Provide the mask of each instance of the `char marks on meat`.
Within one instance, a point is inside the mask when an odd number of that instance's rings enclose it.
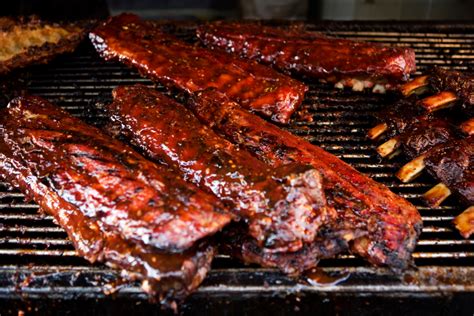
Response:
[[[5,74],[17,68],[22,68],[31,64],[45,63],[49,61],[54,57],[60,54],[73,51],[82,40],[92,23],[90,22],[64,23],[50,23],[42,21],[34,17],[27,18],[23,17],[18,18],[0,17],[0,74]]]
[[[462,139],[452,139],[440,145],[434,147],[426,153],[425,162],[427,169],[432,175],[458,194],[467,205],[474,205],[474,137],[472,136]]]
[[[117,87],[113,92],[114,100],[107,108],[114,121],[119,124],[125,136],[154,160],[163,161],[181,171],[181,175],[187,180],[193,182],[201,188],[216,195],[238,216],[244,219],[248,225],[249,234],[268,252],[280,252],[295,251],[301,248],[304,243],[312,243],[319,228],[329,215],[321,185],[320,174],[308,165],[294,164],[282,167],[276,170],[219,136],[213,131],[200,123],[198,119],[184,106],[154,90],[140,85]]]
[[[329,227],[343,233],[344,240],[351,241],[352,251],[356,252],[374,264],[390,266],[395,269],[407,267],[422,225],[421,217],[416,208],[404,199],[396,195],[384,186],[363,175],[336,157],[296,136],[273,125],[240,108],[236,103],[230,101],[213,89],[197,93],[187,104],[202,122],[212,127],[218,133],[251,152],[271,166],[276,167],[297,162],[311,165],[321,173],[328,204],[338,212],[335,224]]]
[[[244,107],[269,117],[280,123],[287,123],[291,115],[303,100],[304,94],[307,88],[301,83],[255,62],[248,62],[224,53],[214,52],[184,42],[168,34],[163,33],[160,29],[150,23],[140,20],[137,16],[129,14],[123,14],[112,18],[106,23],[98,27],[90,34],[90,38],[97,51],[107,59],[117,59],[126,64],[135,67],[145,76],[164,84],[189,92],[193,92],[210,87],[214,87]]]
[[[141,279],[144,290],[163,299],[182,297],[197,287],[209,268],[215,249],[201,239],[219,230],[231,220],[231,216],[222,212],[223,208],[214,197],[177,178],[167,167],[154,165],[125,145],[103,134],[95,128],[87,125],[38,97],[20,97],[11,101],[8,107],[1,112],[0,123],[1,138],[0,171],[5,178],[40,205],[43,210],[52,215],[67,232],[79,254],[91,262],[100,261],[110,266],[125,270],[129,279]]]
[[[257,60],[262,63],[270,65],[282,71],[328,81],[335,83],[341,80],[354,78],[373,83],[379,81],[387,81],[393,83],[407,80],[410,74],[415,71],[415,55],[413,50],[409,48],[399,48],[383,46],[376,44],[343,39],[331,38],[320,34],[299,29],[284,29],[265,26],[255,23],[240,23],[219,21],[202,25],[197,31],[197,35],[206,46],[217,48],[221,48],[245,58]]]

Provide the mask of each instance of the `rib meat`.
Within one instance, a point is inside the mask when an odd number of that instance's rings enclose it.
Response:
[[[182,251],[190,247],[198,240],[216,232],[229,222],[231,217],[214,197],[177,178],[175,173],[166,167],[153,164],[122,143],[104,135],[97,129],[83,123],[38,97],[19,97],[10,102],[8,109],[3,110],[0,122],[3,131],[2,138],[16,159],[20,160],[38,178],[61,198],[78,208],[85,216],[97,219],[102,227],[119,233],[123,238],[159,249],[172,252]]]
[[[17,68],[22,68],[31,64],[46,63],[56,56],[60,54],[73,51],[83,39],[88,29],[91,25],[91,22],[64,23],[50,23],[42,21],[35,17],[22,17],[18,18],[0,17],[0,75]]]
[[[136,176],[145,177],[156,187],[165,186],[165,182],[155,176],[157,171],[167,173],[164,169],[156,168],[125,146],[104,136],[96,129],[86,125],[43,100],[33,97],[24,97],[13,100],[7,109],[3,110],[0,121],[0,175],[38,203],[41,209],[53,216],[66,231],[79,255],[92,262],[99,261],[122,271],[122,277],[131,280],[141,280],[144,291],[166,303],[183,298],[200,284],[209,269],[215,251],[213,246],[204,241],[198,241],[206,230],[208,235],[229,221],[229,216],[218,213],[212,208],[207,210],[206,199],[213,201],[211,197],[192,189],[182,192],[180,188],[169,194],[180,193],[183,201],[195,199],[203,204],[202,217],[194,215],[192,208],[189,213],[180,215],[179,210],[171,208],[166,212],[160,209],[159,204],[170,199],[160,201],[160,194],[155,193],[153,199],[148,199],[141,193],[151,190],[150,185],[140,183]],[[158,251],[147,239],[158,235],[146,233],[150,229],[139,223],[139,211],[147,213],[145,220],[150,223],[163,221],[163,227],[172,230],[174,240],[153,244],[158,246],[167,245],[173,251],[188,244],[187,239],[196,241],[194,245],[180,253]],[[118,228],[105,225],[107,218],[115,215],[117,221],[128,216],[138,226],[127,228],[131,230],[142,230],[142,243],[132,239],[124,239]],[[126,194],[130,183],[134,183],[133,195]],[[187,230],[184,224],[197,227],[195,231]],[[102,181],[107,181],[107,188],[99,188]],[[165,221],[179,225],[174,230]],[[181,217],[184,221],[172,220],[172,216]],[[82,158],[92,159],[95,161],[75,161]],[[206,228],[208,219],[216,221]],[[124,188],[120,189],[114,184],[115,180]],[[124,174],[121,167],[125,167],[130,170]],[[199,224],[190,221],[203,218]],[[148,207],[141,202],[157,205]],[[160,238],[168,238],[166,231]],[[112,198],[114,205],[107,204]],[[116,158],[108,157],[113,152]],[[82,151],[72,150],[81,147]],[[108,178],[103,172],[110,173]]]
[[[421,217],[415,207],[380,184],[361,174],[351,167],[326,151],[247,112],[214,90],[208,90],[199,93],[189,101],[189,106],[202,122],[213,127],[213,129],[233,142],[248,150],[271,166],[276,167],[297,162],[311,165],[322,174],[325,194],[329,205],[335,208],[338,213],[337,223],[347,232],[346,240],[352,240],[352,250],[375,264],[388,265],[395,269],[405,268],[409,261],[422,225]]]
[[[126,64],[135,67],[145,76],[164,84],[189,92],[193,92],[210,87],[214,87],[244,107],[269,117],[278,122],[287,123],[291,115],[303,100],[304,94],[307,88],[301,83],[283,75],[269,68],[254,62],[249,63],[224,53],[214,52],[188,44],[170,35],[161,32],[156,26],[141,20],[137,16],[129,14],[123,14],[112,18],[106,23],[98,27],[90,34],[90,38],[96,49],[105,59],[117,59]]]
[[[205,45],[215,48],[221,48],[249,59],[254,59],[287,73],[291,73],[351,86],[355,89],[360,90],[366,87],[372,87],[374,83],[387,83],[392,85],[408,79],[409,75],[415,71],[415,52],[409,48],[401,48],[387,47],[376,44],[327,37],[320,34],[299,29],[295,30],[287,30],[265,26],[255,23],[240,23],[219,21],[202,25],[197,31],[197,35]],[[360,86],[355,88],[354,83]]]
[[[438,67],[434,67],[431,71],[429,78],[430,85],[434,90],[438,92],[443,91],[450,91],[455,93],[463,102],[463,106],[467,112],[473,115],[474,111],[473,107],[474,105],[474,75],[472,74],[464,73],[452,70],[449,70]]]
[[[432,175],[458,194],[467,205],[474,205],[474,137],[471,136],[463,139],[452,139],[440,145],[434,147],[430,150],[426,152],[425,160],[426,168]]]
[[[137,85],[116,88],[113,92],[114,102],[106,106],[114,121],[120,125],[122,131],[134,144],[142,149],[152,159],[162,161],[179,170],[185,179],[214,194],[230,207],[236,215],[242,218],[248,223],[250,235],[268,252],[278,252],[295,251],[301,248],[303,244],[312,242],[318,229],[328,216],[324,196],[321,190],[319,173],[309,166],[296,164],[275,170],[257,159],[244,150],[240,150],[229,142],[218,136],[210,129],[202,125],[194,115],[182,105],[160,93],[144,86]]]

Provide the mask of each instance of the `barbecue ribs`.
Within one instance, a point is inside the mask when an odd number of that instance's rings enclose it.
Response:
[[[336,84],[336,87],[350,86],[355,90],[362,90],[366,88],[373,88],[373,90],[383,92],[386,88],[390,88],[400,82],[408,79],[409,75],[415,71],[415,55],[413,49],[405,48],[384,47],[380,45],[343,39],[330,38],[317,33],[300,30],[288,30],[264,26],[257,23],[245,23],[225,22],[223,21],[205,24],[198,28],[197,35],[205,45],[215,48],[221,48],[245,58],[257,60],[262,63],[272,66],[286,73],[296,74],[327,81]]]
[[[0,168],[2,176],[39,204],[42,209],[52,215],[67,232],[79,254],[91,262],[100,261],[125,271],[129,279],[141,279],[144,290],[161,298],[180,298],[197,287],[204,277],[214,254],[214,247],[199,240],[218,231],[231,220],[231,216],[222,212],[223,208],[215,198],[180,180],[166,167],[154,165],[125,145],[104,135],[94,127],[85,124],[56,107],[37,97],[20,97],[11,101],[8,107],[1,112],[0,121],[1,140]]]
[[[280,123],[287,123],[291,115],[303,100],[306,86],[299,82],[257,63],[244,61],[224,53],[214,52],[188,44],[170,35],[164,33],[150,23],[140,20],[137,16],[129,14],[123,14],[110,19],[90,33],[90,38],[97,51],[106,59],[117,59],[126,64],[137,68],[143,75],[166,85],[190,92],[194,92],[210,87],[214,87],[244,107],[269,117]]]
[[[202,125],[194,115],[181,104],[152,89],[140,85],[117,87],[113,92],[114,102],[106,107],[112,118],[121,128],[123,134],[154,160],[162,161],[181,171],[183,178],[214,194],[249,225],[249,234],[268,252],[278,252],[295,251],[301,248],[303,244],[312,242],[319,228],[327,219],[329,212],[326,208],[325,198],[322,192],[319,173],[309,166],[296,164],[275,170],[217,135],[210,129]]]
[[[187,104],[202,122],[210,126],[219,134],[253,153],[260,159],[274,167],[295,163],[311,164],[322,175],[324,191],[329,205],[337,211],[336,226],[330,226],[329,230],[344,232],[343,240],[351,242],[352,251],[361,255],[374,264],[387,265],[395,269],[405,268],[409,261],[422,225],[421,218],[415,207],[386,188],[358,172],[348,165],[329,153],[259,118],[244,110],[221,94],[212,89],[197,93]]]
[[[42,21],[34,17],[11,18],[5,17],[0,17],[0,75],[7,73],[16,68],[22,68],[31,64],[45,63],[49,61],[54,57],[60,54],[73,51],[81,41],[92,24],[91,22],[66,23],[50,23]]]

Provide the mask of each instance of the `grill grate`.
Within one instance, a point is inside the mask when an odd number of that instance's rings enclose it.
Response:
[[[421,176],[412,183],[402,184],[392,174],[404,163],[401,158],[383,162],[376,157],[373,144],[364,137],[367,130],[374,125],[372,114],[391,102],[391,97],[345,91],[335,91],[321,84],[311,84],[305,102],[288,129],[341,158],[415,204],[423,217],[424,228],[414,255],[416,265],[419,269],[408,273],[401,279],[394,277],[388,270],[371,268],[361,260],[351,255],[342,255],[337,258],[321,262],[321,267],[330,274],[342,275],[350,271],[351,277],[340,286],[319,287],[300,284],[273,270],[244,266],[223,255],[216,258],[209,276],[193,298],[217,294],[231,296],[235,293],[278,293],[288,295],[298,291],[302,293],[361,292],[367,291],[389,293],[399,292],[474,291],[474,239],[463,240],[449,222],[463,210],[454,198],[449,198],[441,207],[431,208],[422,206],[420,195],[436,183],[427,176]],[[102,297],[103,284],[114,279],[114,272],[100,265],[92,265],[76,255],[63,230],[54,224],[51,217],[39,214],[37,205],[24,200],[23,194],[11,190],[6,183],[0,181],[0,297],[9,298],[24,295],[33,298],[47,294],[49,298],[88,297]],[[105,102],[111,98],[111,90],[118,85],[139,83],[153,85],[149,80],[141,78],[138,73],[114,62],[103,62],[86,42],[76,53],[58,58],[49,65],[33,67],[22,75],[29,92],[46,98],[91,123],[101,125],[105,119],[92,110],[97,102]],[[390,25],[358,24],[340,24],[329,25],[306,25],[309,30],[324,30],[332,35],[406,47],[413,47],[416,51],[420,73],[432,65],[441,65],[456,69],[472,71],[474,67],[474,34],[465,34],[459,29],[454,33],[446,26],[417,26],[414,33],[403,31],[399,26],[390,31]],[[130,286],[120,289],[118,296],[145,298],[137,286]],[[178,35],[191,41],[191,26],[170,28]],[[467,30],[474,30],[474,24],[469,24]],[[308,115],[313,119],[309,122],[304,120]]]

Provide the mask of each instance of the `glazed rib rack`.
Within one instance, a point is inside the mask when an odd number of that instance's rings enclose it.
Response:
[[[303,295],[357,295],[354,293],[374,293],[387,296],[408,293],[428,294],[441,289],[447,292],[474,292],[474,239],[463,239],[451,225],[452,219],[464,209],[452,196],[441,206],[434,208],[424,207],[420,196],[436,183],[426,174],[407,184],[401,183],[393,175],[404,162],[399,158],[381,161],[374,152],[375,144],[366,138],[366,131],[376,123],[372,115],[393,101],[392,97],[348,91],[335,91],[324,84],[310,84],[304,103],[287,128],[336,155],[415,204],[423,217],[424,228],[413,257],[419,272],[411,272],[400,280],[392,276],[388,270],[371,268],[361,260],[351,255],[342,255],[334,259],[322,261],[320,265],[325,272],[337,276],[351,275],[347,281],[338,286],[315,287],[308,284],[302,286],[274,270],[243,265],[221,254],[213,261],[213,268],[199,290],[188,299],[187,306],[203,304],[198,298],[206,297],[208,306],[219,306],[219,298],[225,297],[231,303],[243,299],[243,295],[258,302],[258,297],[272,294],[290,298],[281,300],[296,304],[298,295],[293,295],[298,288]],[[23,195],[11,189],[5,182],[0,182],[0,298],[5,299],[24,297],[44,300],[47,294],[48,299],[87,298],[103,298],[103,284],[116,278],[112,271],[100,265],[92,266],[77,255],[63,230],[54,224],[51,217],[39,215],[37,205],[24,200]],[[31,92],[59,105],[88,122],[99,126],[105,122],[102,112],[94,110],[95,105],[111,101],[111,91],[115,86],[139,83],[150,86],[154,85],[133,70],[114,62],[104,62],[87,42],[74,54],[60,57],[50,64],[31,68],[21,78]],[[474,70],[474,24],[448,25],[353,23],[332,23],[334,24],[307,25],[307,29],[327,31],[332,35],[414,48],[417,54],[418,74],[433,64],[459,70]],[[170,25],[167,30],[192,43],[195,24]],[[117,297],[147,300],[137,285],[121,288]]]

